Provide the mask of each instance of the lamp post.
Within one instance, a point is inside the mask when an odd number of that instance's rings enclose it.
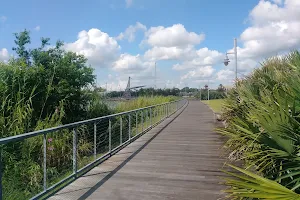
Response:
[[[200,96],[200,102],[202,100],[201,97],[201,86],[199,86]]]
[[[208,92],[208,102],[210,97],[209,95],[209,84],[208,86],[207,90]],[[209,82],[208,80],[208,85],[209,83]]]
[[[237,82],[237,40],[238,39],[234,38],[234,51],[232,52],[226,52],[226,56],[224,60],[224,65],[226,66],[228,65],[230,61],[227,55],[230,54],[234,54],[235,60],[235,82]]]

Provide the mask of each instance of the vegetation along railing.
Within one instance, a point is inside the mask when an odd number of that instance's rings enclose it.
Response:
[[[52,194],[62,187],[85,173],[94,166],[102,162],[114,154],[142,134],[161,122],[186,104],[187,100],[181,98],[181,100],[170,102],[106,116],[73,123],[5,138],[0,139],[1,150],[0,199],[43,199]],[[13,169],[18,169],[23,166],[28,167],[26,174]],[[21,165],[14,168],[8,166]]]

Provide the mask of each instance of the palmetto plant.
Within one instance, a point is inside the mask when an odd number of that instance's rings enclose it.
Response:
[[[290,190],[276,182],[260,176],[251,172],[242,169],[237,167],[231,166],[235,169],[241,173],[236,173],[224,172],[235,178],[225,178],[225,184],[231,187],[231,188],[224,191],[229,194],[228,197],[232,199],[255,199],[278,200],[300,200],[300,195],[291,190]]]
[[[273,58],[268,60],[262,64],[262,68],[255,70],[251,76],[239,81],[237,88],[232,91],[226,101],[224,117],[227,123],[227,128],[218,130],[219,132],[230,137],[229,138],[226,145],[231,149],[238,152],[242,155],[239,159],[245,160],[245,169],[254,168],[266,178],[274,181],[290,190],[300,194],[300,122],[299,118],[300,114],[300,54],[296,51],[283,58]],[[267,199],[267,197],[260,196],[255,198]],[[279,199],[291,199],[289,198],[276,198]],[[243,188],[249,192],[249,189]]]

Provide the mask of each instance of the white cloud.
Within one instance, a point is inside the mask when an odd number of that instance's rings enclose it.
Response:
[[[227,69],[223,70],[225,69],[218,71],[216,75],[216,79],[220,81],[223,81],[234,80],[235,76],[235,72],[231,70]]]
[[[0,22],[4,23],[5,21],[6,23],[7,17],[6,16],[0,16]]]
[[[142,42],[144,43],[154,47],[186,47],[190,45],[196,45],[200,43],[200,42],[204,40],[205,36],[204,34],[198,34],[194,32],[188,32],[182,24],[176,24],[174,25],[166,28],[162,26],[155,27],[151,27],[145,34],[146,39]]]
[[[94,67],[107,67],[118,58],[119,54],[120,47],[117,41],[112,37],[111,37],[106,33],[94,28],[87,31],[84,30],[78,33],[78,38],[75,42],[71,43],[66,43],[65,46],[66,49],[83,55],[87,58],[89,63]]]
[[[166,27],[162,26],[152,27],[147,30],[146,26],[138,22],[130,26],[116,37],[112,38],[108,34],[96,29],[80,32],[78,40],[73,43],[65,44],[69,49],[85,55],[93,67],[102,66],[110,66],[113,71],[120,74],[116,80],[113,73],[109,78],[110,82],[117,80],[123,81],[126,87],[128,76],[132,76],[134,84],[153,84],[154,61],[165,60],[170,60],[178,62],[173,66],[173,70],[186,70],[181,77],[176,77],[168,82],[182,85],[183,82],[191,86],[198,83],[204,82],[209,79],[217,84],[230,82],[234,79],[235,65],[233,55],[228,55],[231,61],[229,65],[217,71],[214,67],[216,65],[223,65],[224,53],[204,47],[199,49],[197,46],[204,40],[205,34],[189,31],[181,24],[176,24]],[[238,77],[247,74],[255,68],[259,66],[258,62],[264,58],[294,49],[300,48],[300,37],[298,36],[300,32],[300,0],[260,0],[258,4],[253,8],[249,14],[248,21],[249,25],[240,35],[238,39]],[[145,32],[144,40],[140,44],[146,47],[144,55],[134,55],[124,52],[120,55],[120,47],[117,40],[127,40],[130,42],[134,41],[138,31]],[[132,5],[133,1],[126,1],[127,8]],[[161,75],[162,85],[167,84],[162,75]],[[120,81],[116,81],[112,87],[116,87]]]
[[[4,62],[8,61],[9,57],[10,57],[7,49],[6,48],[2,48],[1,50],[0,48],[0,61],[4,61]]]
[[[187,72],[185,75],[181,76],[181,80],[191,79],[196,80],[201,80],[206,79],[212,77],[212,76],[215,71],[215,69],[211,66],[203,66],[205,67],[200,67],[194,70]]]
[[[144,57],[150,60],[183,60],[187,59],[192,55],[194,50],[193,47],[194,46],[189,46],[185,48],[173,47],[153,47],[153,48],[146,51]]]
[[[139,54],[135,56],[128,54],[121,54],[118,60],[116,60],[113,64],[113,70],[117,71],[128,72],[136,71],[145,69],[147,66],[145,62],[143,62],[141,57]]]
[[[152,48],[147,50],[144,55],[145,59],[154,61],[165,60],[175,60],[183,63],[172,66],[174,70],[182,70],[195,68],[208,65],[213,65],[219,62],[223,59],[223,55],[219,52],[214,50],[210,50],[207,48],[202,48],[198,50],[195,49],[195,46],[199,44],[205,38],[205,34],[198,34],[194,32],[188,32],[182,24],[174,24],[173,26],[167,27],[160,26],[156,27],[151,27],[145,34],[145,38],[141,43],[142,45],[149,44]]]
[[[283,51],[287,51],[295,49],[300,48],[300,39],[299,35],[300,31],[300,0],[285,0],[283,6],[278,5],[279,1],[275,3],[273,3],[270,1],[261,0],[253,9],[250,13],[249,16],[252,26],[248,27],[241,35],[240,38],[243,45],[242,47],[238,49],[238,58],[251,58],[255,60],[261,58],[269,57],[275,54]]]
[[[40,31],[40,26],[37,26],[33,29],[36,31]]]
[[[145,31],[147,30],[146,26],[140,23],[141,22],[136,22],[136,24],[135,25],[131,25],[126,29],[124,33],[123,32],[119,34],[119,36],[115,39],[120,40],[126,39],[130,42],[133,42],[135,39],[135,34],[138,30]]]
[[[127,81],[125,80],[120,79],[118,76],[116,76],[108,82],[100,85],[100,87],[105,88],[107,87],[107,90],[110,91],[124,91],[127,85]]]
[[[126,6],[128,8],[132,6],[133,2],[133,0],[125,0]]]
[[[224,55],[221,53],[215,50],[210,50],[206,47],[204,48],[202,48],[194,52],[190,52],[190,54],[189,55],[193,57],[193,59],[187,60],[184,62],[180,64],[175,64],[173,67],[174,70],[183,70],[196,68],[202,66],[210,65],[214,65],[222,62]]]
[[[300,17],[300,11],[299,13],[300,5],[300,1],[298,0],[285,0],[284,4],[282,7],[279,5],[275,3],[273,3],[269,1],[261,0],[252,10],[249,15],[251,22],[255,25],[261,25],[268,24],[272,22],[289,21],[299,21]]]
[[[117,60],[113,63],[112,68],[114,71],[119,73],[119,78],[122,80],[128,80],[129,75],[132,79],[133,83],[141,85],[153,85],[154,70],[155,62],[146,60],[144,60],[142,56],[138,55],[132,55],[125,53],[127,54],[121,54],[118,60]],[[159,75],[159,69],[158,71],[157,69],[158,73]]]
[[[243,77],[251,72],[255,68],[260,66],[259,62],[263,61],[267,57],[278,55],[288,51],[300,48],[300,40],[299,36],[300,30],[300,0],[287,0],[283,1],[277,0],[260,0],[258,4],[252,9],[249,15],[249,19],[250,25],[241,34],[238,40],[238,46],[237,50],[238,54],[238,77]],[[229,65],[217,72],[215,78],[220,81],[230,83],[234,80],[235,68],[234,56],[230,53],[229,57],[230,61]],[[179,68],[182,66],[175,66],[172,68]],[[233,51],[233,49],[229,49],[228,51]]]

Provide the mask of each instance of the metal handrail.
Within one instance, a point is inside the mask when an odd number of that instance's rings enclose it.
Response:
[[[72,128],[81,125],[85,124],[90,123],[104,119],[113,117],[117,116],[131,113],[146,109],[164,105],[180,101],[181,100],[177,100],[177,101],[168,102],[160,104],[153,105],[146,107],[136,109],[128,111],[118,113],[100,117],[90,119],[72,123],[67,124],[55,127],[45,129],[36,131],[34,131],[18,135],[6,137],[0,139],[0,145],[2,144],[6,144],[6,143],[18,141],[26,139],[32,137],[45,134],[52,132],[58,131],[63,129]]]
[[[14,136],[12,136],[0,139],[0,145],[4,145],[8,143],[22,141],[26,139],[38,136],[43,136],[43,142],[42,146],[43,156],[42,154],[43,162],[43,191],[30,199],[39,199],[46,196],[63,184],[69,181],[74,180],[86,172],[94,166],[102,162],[130,143],[144,133],[148,131],[168,117],[183,107],[187,102],[186,98],[181,100],[173,101],[132,110],[114,114],[86,120],[50,128],[31,132]],[[47,134],[65,129],[70,129],[68,133],[74,135],[69,147],[73,146],[72,151],[72,157],[71,162],[73,162],[73,173],[48,188],[47,181]],[[79,169],[78,158],[78,129],[82,125],[90,125],[94,124],[92,133],[93,137],[93,152],[94,156],[93,161],[89,161],[89,163]],[[109,124],[105,124],[105,139],[108,135],[108,151],[104,155],[100,152],[101,157],[97,158],[99,151],[97,151],[97,132],[97,124],[104,121],[105,118]],[[2,187],[2,159],[0,153],[0,200],[3,200]],[[112,128],[116,128],[115,124],[118,125],[117,130],[119,133],[114,133],[114,137],[117,136],[120,138],[120,142],[112,141]],[[128,119],[126,127],[123,126],[123,117]],[[127,129],[127,136],[124,142],[124,137],[123,128]],[[112,127],[112,120],[115,120],[114,127]],[[144,127],[145,123],[148,123],[149,127]],[[139,131],[139,124],[141,127],[141,131]],[[117,148],[112,146],[118,144]],[[133,133],[134,125],[135,127],[135,132]],[[135,112],[135,116],[131,114]],[[140,111],[140,117],[138,114]],[[131,123],[135,121],[135,123]]]

